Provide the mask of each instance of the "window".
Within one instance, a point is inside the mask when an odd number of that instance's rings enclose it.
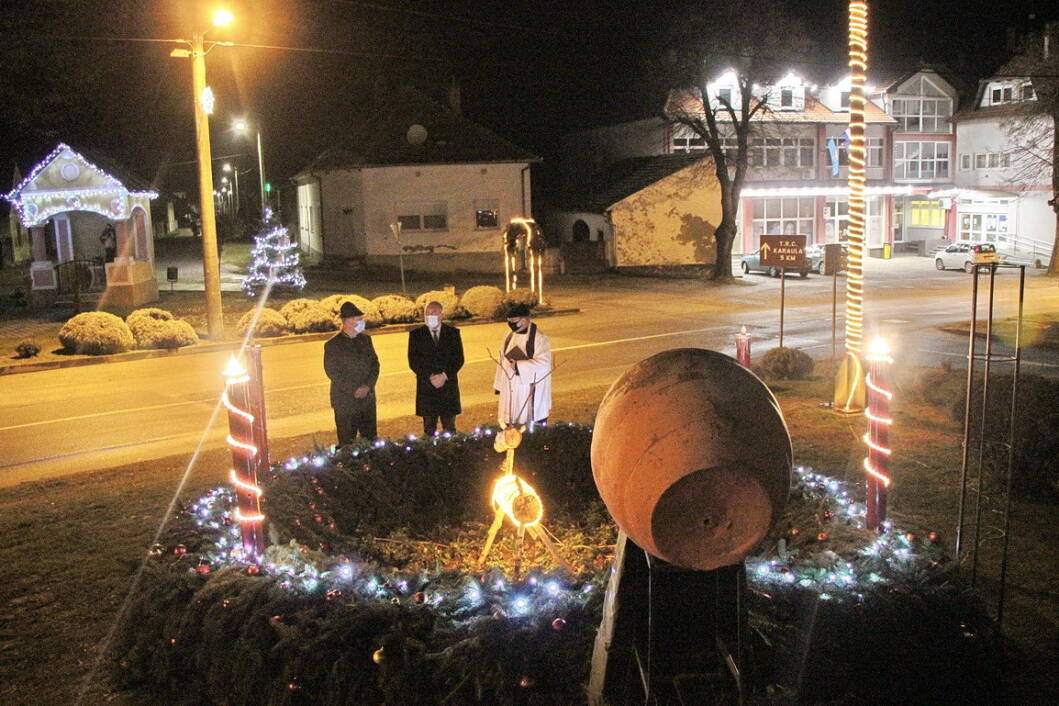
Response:
[[[702,151],[706,149],[705,139],[695,136],[690,137],[684,136],[682,137],[673,137],[673,152],[683,152]]]
[[[951,116],[951,100],[947,98],[896,98],[893,102],[892,115],[899,122],[898,132],[904,132],[937,133],[950,131],[949,117]]]
[[[945,211],[941,206],[940,201],[928,200],[918,200],[910,202],[910,225],[921,227],[943,228],[945,219]]]
[[[1032,83],[1024,83],[1021,88],[1021,100],[1034,100],[1034,91]]]
[[[997,238],[1006,239],[1009,233],[1009,217],[1007,213],[995,213],[965,213],[960,215],[959,232],[959,237],[963,240],[996,242]]]
[[[396,219],[401,225],[402,231],[447,231],[447,202],[440,202],[399,202],[395,204]]]
[[[996,105],[1015,101],[1015,88],[1009,85],[1007,86],[995,86],[990,90],[991,105]]]
[[[732,100],[732,88],[722,88],[717,90],[717,101],[723,105],[731,106]]]
[[[492,199],[480,199],[474,201],[475,225],[476,229],[493,229],[498,227],[499,223],[499,204],[498,200]]]
[[[748,161],[752,167],[812,167],[815,163],[815,138],[759,138],[751,140],[748,151]],[[734,162],[737,151],[737,143],[735,138],[726,138],[721,141],[728,159]]]
[[[793,89],[786,88],[780,90],[780,108],[794,108],[794,96]]]
[[[884,138],[866,138],[867,167],[882,167],[884,156]],[[848,147],[843,136],[832,138],[836,141],[837,147],[838,163],[840,167],[848,166]],[[832,164],[829,151],[828,166]]]
[[[999,155],[996,153],[989,153],[988,156],[988,168],[999,168]]]
[[[850,91],[844,91],[840,93],[840,108],[848,109],[850,105]]]
[[[986,168],[987,160],[987,154],[977,153],[974,155],[975,161],[975,169],[982,169]]]
[[[971,169],[972,159],[972,155],[964,153],[960,157],[960,170],[966,171]]]
[[[896,142],[895,147],[895,162],[894,167],[895,179],[922,180],[929,180],[939,178],[947,178],[949,174],[949,152],[950,146],[948,142]]]
[[[768,234],[781,234],[785,235],[802,234],[807,235],[807,242],[812,243],[813,237],[815,198],[784,198],[782,199],[754,199],[753,204],[753,222],[755,235]]]

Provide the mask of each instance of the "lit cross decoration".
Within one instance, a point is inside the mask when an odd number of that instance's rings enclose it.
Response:
[[[518,574],[521,565],[524,536],[527,531],[544,545],[559,567],[569,568],[560,556],[554,544],[541,523],[544,513],[543,501],[534,489],[514,472],[515,451],[521,443],[523,436],[523,429],[508,425],[495,436],[494,448],[497,452],[506,454],[502,474],[494,484],[491,498],[495,514],[486,542],[479,560],[479,566],[484,564],[493,546],[496,537],[506,517],[517,527],[515,574]]]
[[[889,348],[883,340],[877,339],[868,350],[866,357],[869,367],[865,380],[868,391],[865,413],[868,420],[868,430],[862,438],[869,451],[862,464],[867,475],[865,524],[868,529],[878,530],[886,520],[886,506],[887,492],[892,482],[887,468],[892,451],[889,445],[889,430],[893,423],[890,412],[890,404],[894,393],[890,390],[889,369],[893,362]]]
[[[538,302],[543,302],[543,255],[547,246],[540,227],[533,218],[517,217],[511,219],[503,234],[503,246],[505,266],[505,291],[510,292],[518,288],[519,255],[521,251],[529,273],[530,283],[530,290],[536,294]]]
[[[263,515],[260,508],[261,489],[257,482],[257,472],[259,449],[255,441],[255,415],[250,411],[253,407],[250,388],[251,376],[233,355],[224,371],[225,387],[221,400],[228,412],[229,430],[227,441],[231,449],[233,466],[229,474],[230,480],[236,491],[237,503],[235,510],[235,518],[240,527],[245,559],[255,560],[264,553]]]

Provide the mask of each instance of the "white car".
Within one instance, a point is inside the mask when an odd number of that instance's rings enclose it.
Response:
[[[999,261],[995,246],[991,243],[985,242],[960,241],[949,246],[935,255],[935,265],[938,270],[952,269],[962,269],[968,273],[973,273],[975,266],[981,264],[995,263]]]

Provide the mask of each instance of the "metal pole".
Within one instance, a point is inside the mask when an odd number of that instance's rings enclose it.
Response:
[[[783,349],[784,339],[784,320],[785,298],[785,268],[780,268],[781,290],[780,313],[779,338],[779,347]]]
[[[262,348],[259,344],[247,348],[248,371],[250,376],[251,410],[254,417],[254,442],[258,450],[257,458],[258,462],[257,467],[258,472],[263,473],[270,467],[269,446],[266,417],[262,356]]]
[[[832,306],[832,354],[831,358],[833,362],[837,360],[837,287],[838,267],[836,263],[833,273],[833,282],[832,295],[833,299]]]
[[[256,137],[260,182],[260,192],[262,215],[264,215],[267,207],[265,186],[266,180],[263,159],[263,154],[260,128],[256,132]]]
[[[868,474],[866,486],[866,511],[865,526],[869,529],[878,531],[885,521],[887,512],[887,486],[889,482],[889,472],[888,465],[890,450],[889,442],[890,410],[890,394],[889,366],[891,359],[889,353],[884,350],[869,349],[867,357],[869,368],[867,409],[868,425],[868,467],[873,473]]]
[[[208,118],[201,99],[206,86],[205,57],[203,33],[195,33],[192,40],[193,96],[199,176],[202,245],[203,253],[204,289],[208,335],[213,340],[223,337],[223,320],[220,290],[219,259],[217,245],[217,235],[213,196],[214,192]]]
[[[989,415],[989,388],[992,353],[992,330],[994,314],[994,294],[996,263],[989,264],[989,281],[987,326],[983,376],[983,385],[981,415],[979,428],[977,478],[977,488],[975,510],[975,519],[973,528],[971,581],[973,587],[976,583],[978,560],[978,555],[984,476],[985,446],[987,422]]]
[[[240,198],[239,181],[239,171],[238,167],[233,167],[235,191],[235,213],[239,215],[240,209],[240,204],[241,200]]]
[[[1003,517],[1003,532],[997,615],[998,627],[1002,625],[1005,605],[1010,523],[1012,482],[1015,447],[1014,443],[1021,358],[1021,330],[1023,315],[1024,298],[1025,266],[1019,266],[1020,273],[1018,299],[1018,309],[1014,347],[1014,365],[1008,434],[1008,450]]]
[[[968,358],[965,398],[965,410],[963,428],[963,442],[960,481],[960,492],[958,502],[955,544],[955,557],[959,560],[962,549],[962,534],[965,506],[970,446],[970,413],[973,394],[973,382],[976,347],[977,318],[978,278],[978,268],[973,270],[972,291],[972,299],[968,351]]]

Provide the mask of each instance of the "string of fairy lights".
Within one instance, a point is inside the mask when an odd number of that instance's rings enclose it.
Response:
[[[849,4],[849,31],[850,107],[849,128],[850,142],[848,150],[848,240],[849,244],[847,264],[845,336],[846,353],[860,354],[863,342],[863,305],[864,285],[863,272],[865,229],[866,148],[865,129],[865,89],[868,65],[868,4],[861,0],[855,0]]]
[[[869,349],[866,358],[870,365],[864,381],[870,392],[869,403],[865,409],[865,415],[869,421],[869,429],[863,436],[863,440],[870,451],[863,461],[863,466],[866,473],[880,482],[886,488],[890,487],[892,480],[882,463],[873,460],[873,456],[880,456],[886,460],[891,456],[892,450],[887,443],[881,443],[880,432],[892,426],[893,420],[888,411],[889,402],[893,400],[893,392],[882,385],[876,380],[880,366],[893,364],[893,360],[884,344],[877,342]],[[880,409],[883,405],[888,409],[884,412]]]

